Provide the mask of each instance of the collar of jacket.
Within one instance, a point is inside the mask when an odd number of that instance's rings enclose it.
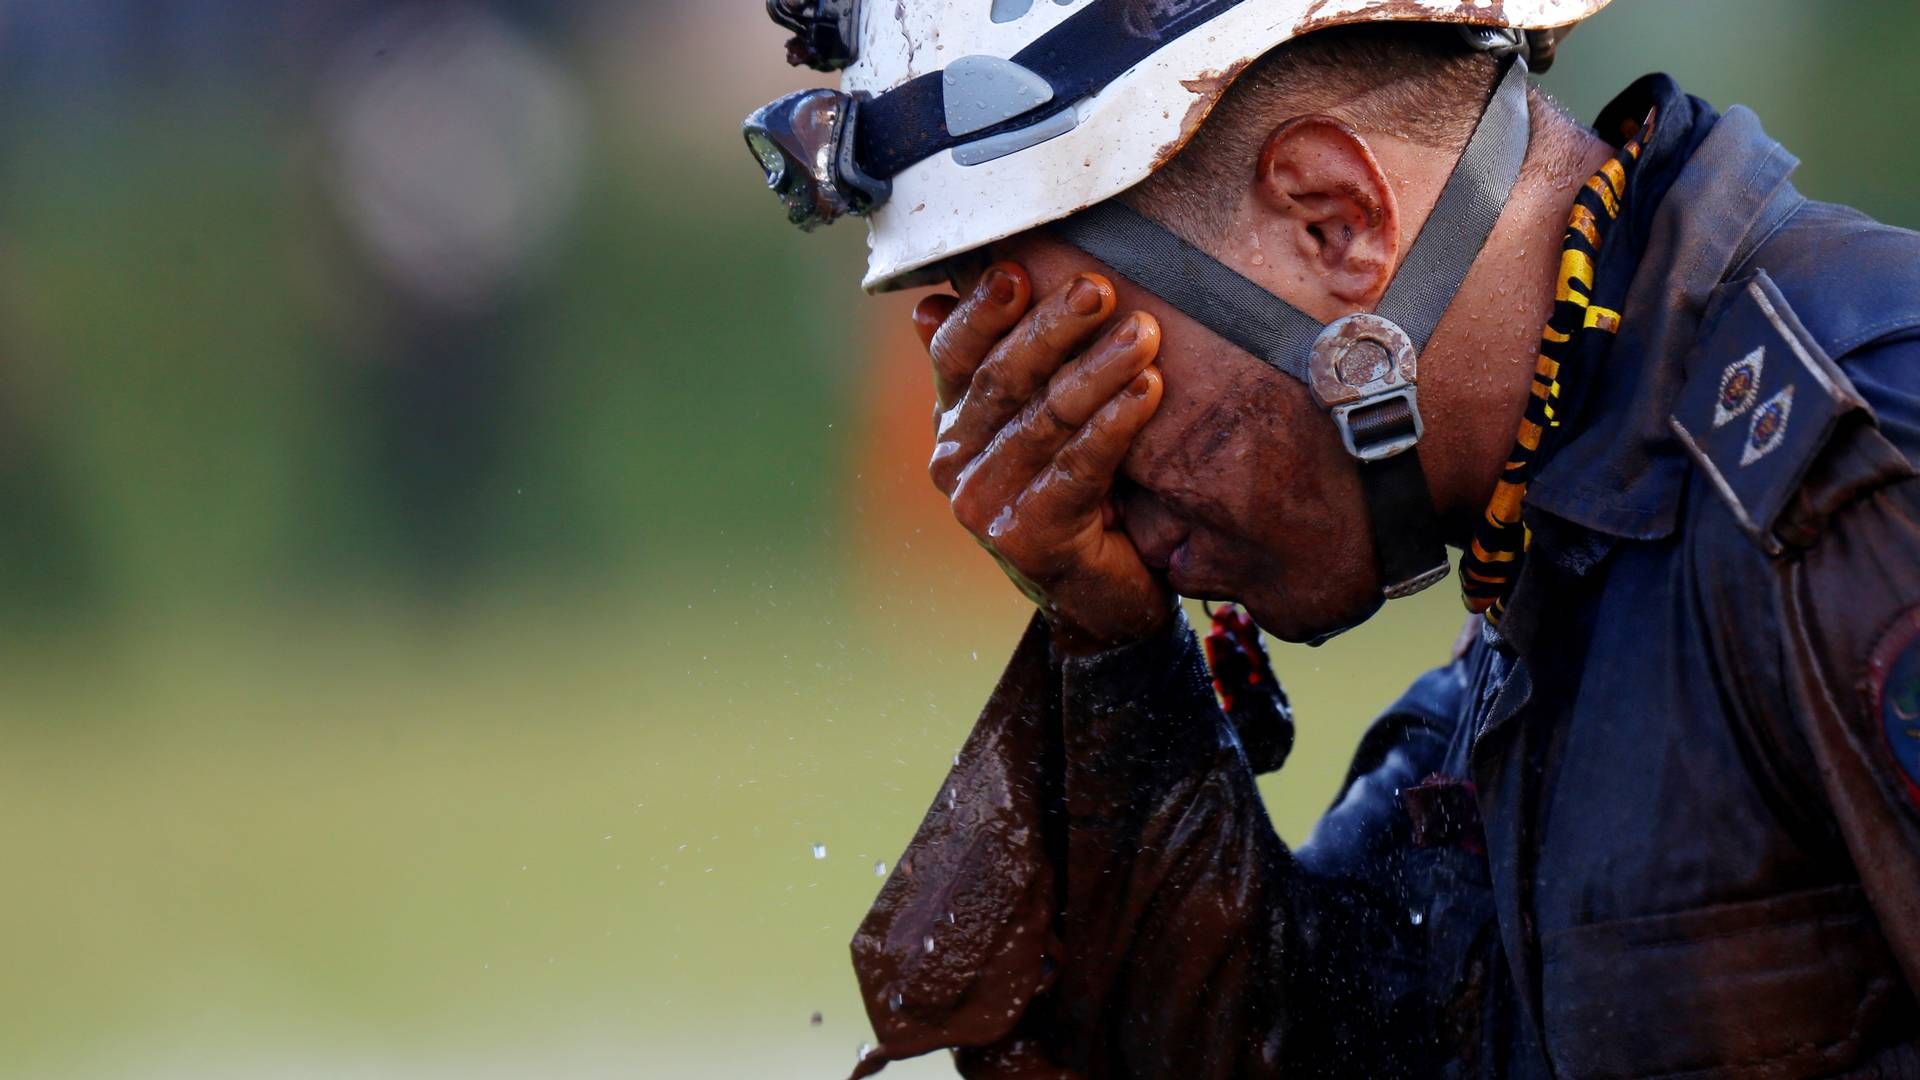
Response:
[[[1688,462],[1664,422],[1683,379],[1682,360],[1693,345],[1708,299],[1724,278],[1803,201],[1787,179],[1799,161],[1765,133],[1754,113],[1738,105],[1720,117],[1705,103],[1684,94],[1669,76],[1653,75],[1637,82],[1605,109],[1596,129],[1611,138],[1623,122],[1657,105],[1661,114],[1648,156],[1656,160],[1652,188],[1629,193],[1640,196],[1615,227],[1629,229],[1632,248],[1642,251],[1623,305],[1620,331],[1604,363],[1592,371],[1568,422],[1576,432],[1557,449],[1530,486],[1526,506],[1612,539],[1655,540],[1673,533]]]

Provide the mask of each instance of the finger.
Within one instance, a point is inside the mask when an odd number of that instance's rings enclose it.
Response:
[[[934,336],[940,327],[960,303],[960,297],[947,294],[930,294],[919,301],[911,314],[916,333],[924,349],[931,349]]]
[[[1110,399],[1060,450],[1016,504],[1016,516],[1023,525],[1034,528],[1041,542],[1083,530],[1090,519],[1099,519],[1117,472],[1134,440],[1160,404],[1163,386],[1158,368],[1149,367],[1139,373],[1123,392]]]
[[[961,302],[960,297],[947,294],[932,294],[919,301],[911,313],[916,335],[931,358],[933,342],[938,331]],[[944,402],[958,395],[965,385],[942,377],[937,363],[933,369],[935,394],[933,408],[935,423],[946,407]]]
[[[1002,336],[976,371],[963,397],[938,416],[935,451],[929,465],[929,475],[939,490],[951,496],[963,470],[986,446],[992,438],[1064,361],[1111,313],[1115,293],[1110,282],[1099,275],[1083,273],[1033,307],[1010,333]]]
[[[966,394],[939,419],[939,443],[952,449],[960,466],[970,461],[1109,317],[1116,297],[1111,282],[1098,274],[1081,274],[1032,308],[1013,331],[1004,336],[974,373]],[[945,477],[942,489],[951,492],[958,470]]]
[[[967,388],[976,371],[994,347],[1020,320],[1031,302],[1031,281],[1022,267],[1009,262],[999,262],[988,268],[975,289],[950,312],[927,342],[933,364],[937,402],[941,410],[949,409]]]
[[[1081,358],[1062,368],[1050,380],[1037,410],[1055,422],[1075,430],[1083,425],[1102,407],[1154,361],[1160,345],[1159,325],[1151,315],[1138,311],[1119,321],[1100,341]]]
[[[989,446],[964,467],[951,498],[954,511],[963,524],[974,529],[1025,490],[1076,431],[1152,362],[1159,346],[1158,325],[1148,314],[1135,313],[1120,321],[1081,357],[1057,371],[1043,393],[1036,395],[1021,412],[995,435]]]

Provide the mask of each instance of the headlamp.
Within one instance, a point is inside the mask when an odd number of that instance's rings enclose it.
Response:
[[[779,196],[792,223],[807,231],[847,214],[863,215],[887,200],[892,185],[864,174],[855,163],[853,149],[861,99],[830,89],[814,89],[785,96],[751,114],[742,126],[746,142],[765,174],[769,188]]]

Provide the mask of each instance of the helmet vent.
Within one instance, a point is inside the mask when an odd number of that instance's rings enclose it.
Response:
[[[947,131],[956,136],[967,135],[1029,112],[1052,100],[1055,92],[1045,78],[1011,60],[983,55],[973,55],[957,58],[943,70],[943,101]]]

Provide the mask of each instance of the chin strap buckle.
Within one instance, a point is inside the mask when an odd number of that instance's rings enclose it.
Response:
[[[1329,412],[1339,431],[1346,450],[1362,462],[1384,461],[1414,448],[1425,433],[1417,398],[1417,352],[1408,333],[1394,322],[1376,315],[1363,313],[1347,316],[1328,325],[1314,342],[1308,363],[1309,385],[1317,404]]]
[[[1347,451],[1359,460],[1368,462],[1385,460],[1415,447],[1425,431],[1419,412],[1416,387],[1406,386],[1381,392],[1353,402],[1333,407],[1331,413]]]
[[[1392,320],[1372,313],[1350,315],[1327,326],[1313,343],[1308,364],[1308,384],[1317,403],[1332,416],[1347,452],[1358,460],[1362,487],[1371,521],[1384,598],[1395,599],[1416,593],[1444,578],[1448,570],[1445,550],[1438,540],[1439,526],[1416,448],[1424,433],[1417,397],[1417,350],[1408,332]]]

